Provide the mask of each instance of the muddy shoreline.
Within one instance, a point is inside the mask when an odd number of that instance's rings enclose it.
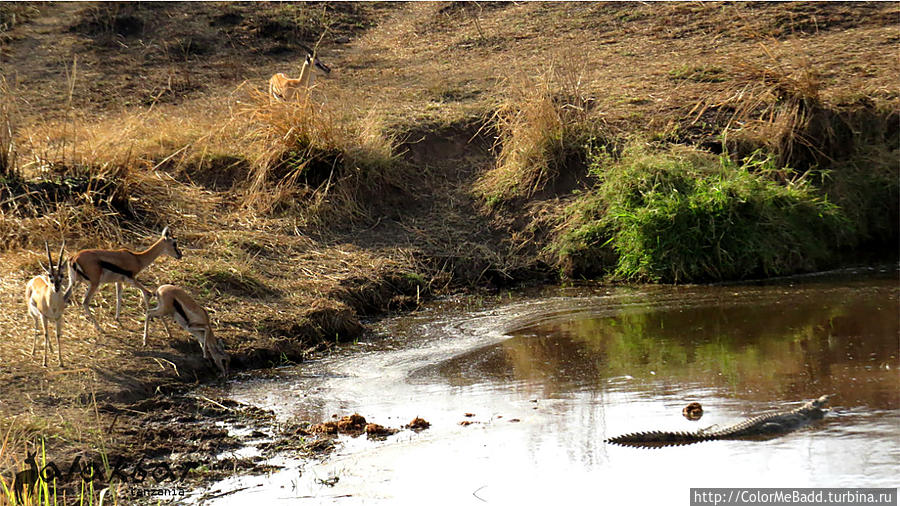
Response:
[[[274,471],[278,467],[268,463],[274,456],[288,454],[310,459],[324,457],[333,451],[338,434],[349,434],[355,437],[381,438],[401,430],[413,430],[417,428],[381,426],[378,420],[356,424],[341,424],[340,418],[358,414],[335,413],[328,419],[295,424],[278,422],[273,412],[225,398],[210,398],[196,393],[197,388],[224,385],[224,380],[211,363],[200,358],[195,342],[180,334],[175,346],[186,352],[167,361],[173,373],[162,375],[146,367],[126,377],[120,374],[102,376],[91,393],[81,395],[80,409],[70,407],[65,416],[83,418],[77,422],[93,435],[77,443],[57,437],[39,435],[23,443],[23,462],[31,451],[45,452],[45,460],[38,462],[38,467],[49,480],[58,478],[59,494],[76,495],[82,483],[92,483],[96,491],[109,486],[111,477],[120,497],[149,502],[164,496],[154,494],[179,494],[237,473],[251,475]],[[326,340],[320,321],[305,328],[291,327],[291,331],[301,333],[298,339],[269,340],[267,345],[243,343],[240,349],[231,351],[231,373],[227,381],[239,381],[243,378],[264,377],[274,368],[300,366],[305,362],[327,356],[335,346],[344,342]],[[495,298],[481,289],[450,297],[454,304],[481,305]],[[381,312],[380,316],[368,315],[367,323],[412,312],[418,305],[433,299],[431,293],[420,291],[418,301],[404,311]],[[88,374],[94,368],[62,368],[51,376]],[[357,338],[380,339],[361,323],[354,323]],[[259,452],[249,457],[231,453],[252,444]],[[340,320],[344,315],[322,311],[322,320]],[[17,390],[26,398],[32,398],[27,384],[19,384]],[[377,292],[380,298],[391,290],[384,283]],[[159,354],[159,350],[150,349],[139,353]],[[398,290],[392,297],[410,297]],[[12,475],[4,478],[11,484]],[[20,467],[31,466],[24,461]]]

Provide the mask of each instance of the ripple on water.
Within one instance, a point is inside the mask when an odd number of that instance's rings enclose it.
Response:
[[[747,286],[627,287],[577,292],[571,289],[478,312],[433,312],[384,322],[385,339],[368,344],[362,353],[348,353],[298,367],[274,380],[252,380],[231,385],[231,397],[277,411],[279,418],[320,421],[338,413],[360,412],[370,420],[395,428],[420,415],[433,425],[421,433],[404,431],[383,441],[346,440],[325,462],[291,461],[285,471],[261,478],[237,477],[217,485],[220,489],[250,487],[212,504],[244,504],[254,498],[289,501],[314,497],[316,503],[364,504],[421,501],[461,504],[487,502],[530,504],[601,497],[607,502],[682,502],[691,487],[766,486],[894,486],[900,447],[900,419],[897,298],[898,288],[892,270],[885,278],[834,275]],[[770,409],[792,406],[825,393],[834,394],[835,411],[818,425],[767,441],[717,441],[676,448],[641,450],[604,444],[604,438],[642,430],[695,430],[703,426],[729,424]],[[681,416],[684,405],[697,401],[705,413],[696,423]],[[338,476],[332,487],[322,483]]]

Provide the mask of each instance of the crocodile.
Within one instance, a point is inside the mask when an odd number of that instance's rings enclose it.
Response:
[[[712,426],[693,432],[673,432],[655,431],[632,433],[607,439],[605,442],[626,446],[653,448],[668,446],[679,446],[714,440],[747,439],[767,439],[793,431],[814,421],[822,419],[827,409],[830,395],[824,395],[794,409],[761,415],[724,427]]]

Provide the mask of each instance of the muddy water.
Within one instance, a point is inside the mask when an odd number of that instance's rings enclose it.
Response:
[[[890,268],[818,276],[753,286],[650,287],[555,289],[479,310],[437,307],[382,324],[380,339],[358,344],[326,359],[279,372],[275,377],[237,381],[224,394],[275,411],[280,419],[320,421],[355,411],[382,425],[399,427],[419,415],[433,424],[420,434],[405,430],[382,441],[343,437],[337,451],[322,461],[276,460],[285,469],[267,476],[230,478],[205,491],[210,504],[247,504],[253,500],[345,504],[399,503],[454,504],[537,504],[589,498],[598,503],[686,503],[690,487],[766,486],[895,487],[900,455],[900,369],[897,271]],[[640,430],[695,430],[826,394],[834,394],[835,410],[819,425],[768,441],[721,441],[652,450],[619,447],[602,442],[607,437]],[[690,401],[699,401],[706,411],[700,422],[687,421],[680,411]]]

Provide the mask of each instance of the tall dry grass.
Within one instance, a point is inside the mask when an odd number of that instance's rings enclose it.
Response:
[[[315,95],[308,94],[291,101],[273,101],[264,93],[256,91],[241,114],[246,121],[253,125],[246,138],[252,162],[248,188],[244,198],[245,205],[257,211],[266,210],[299,214],[309,224],[323,224],[327,221],[358,218],[365,215],[365,205],[361,197],[390,185],[404,187],[402,171],[396,152],[397,139],[386,130],[380,116],[374,113],[362,114],[357,110],[317,100]]]
[[[128,223],[144,229],[193,220],[199,225],[207,223],[221,201],[244,214],[267,215],[291,214],[299,218],[303,225],[320,226],[335,218],[352,219],[367,215],[363,197],[389,185],[404,187],[396,152],[396,139],[387,133],[380,116],[340,102],[329,103],[319,91],[301,101],[273,102],[260,89],[244,84],[226,96],[210,97],[175,106],[155,106],[132,109],[100,121],[88,122],[73,113],[61,121],[40,123],[19,132],[18,138],[23,139],[19,167],[33,180],[79,179],[112,183],[110,204],[96,209],[68,205],[50,220],[57,225],[51,235],[76,235],[84,232],[121,241],[121,235],[109,233]],[[20,220],[0,221],[0,236],[23,239]],[[86,231],[77,229],[79,223],[105,224],[100,230]],[[83,195],[81,200],[96,207],[103,199]],[[43,229],[37,223],[28,223],[27,230]],[[216,197],[209,192],[222,192],[229,197]],[[85,214],[88,219],[73,218],[72,214]]]
[[[811,164],[831,161],[822,142],[828,143],[834,138],[822,139],[830,134],[813,127],[821,122],[825,107],[821,93],[823,83],[820,74],[808,61],[800,59],[789,60],[775,54],[765,46],[760,45],[767,58],[762,62],[738,61],[734,63],[728,86],[709,99],[702,102],[695,110],[698,118],[710,107],[733,111],[723,133],[729,150],[739,156],[746,156],[758,149],[775,154],[777,165],[806,169]]]
[[[5,180],[17,174],[17,152],[14,134],[15,101],[13,93],[5,78],[0,77],[0,179]]]
[[[521,197],[531,197],[557,178],[573,155],[581,152],[584,142],[595,133],[596,125],[588,121],[593,100],[587,93],[587,83],[583,82],[584,66],[576,62],[558,66],[552,64],[537,76],[520,75],[508,81],[505,91],[490,121],[497,133],[498,156],[495,167],[487,172],[476,184],[474,189],[490,206]]]
[[[69,94],[63,119],[35,123],[11,133],[8,145],[14,147],[15,159],[10,164],[21,176],[15,187],[8,187],[0,207],[0,242],[3,248],[30,247],[47,238],[68,238],[70,245],[104,246],[123,243],[159,230],[162,226],[204,222],[197,211],[210,210],[211,203],[196,199],[201,191],[191,185],[175,184],[183,172],[196,173],[222,152],[233,151],[241,134],[232,121],[235,96],[218,97],[177,107],[168,106],[131,109],[100,120],[88,121],[70,106],[78,77],[76,60],[68,70]],[[2,102],[8,103],[11,93],[4,93]]]

